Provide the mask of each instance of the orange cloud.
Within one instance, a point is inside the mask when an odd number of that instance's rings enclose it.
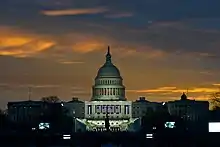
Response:
[[[105,43],[97,40],[91,40],[85,41],[87,40],[79,42],[72,46],[73,51],[81,53],[86,53],[94,51],[101,50],[107,47],[106,44],[103,44]]]
[[[119,44],[121,43],[115,43],[120,45],[120,46],[116,47],[114,47],[115,51],[116,51],[116,55],[119,55],[123,57],[132,56],[139,56],[139,58],[150,59],[154,59],[166,57],[169,54],[164,51],[157,49],[155,49],[149,46],[141,47],[143,46],[136,46],[130,45],[132,46],[123,45],[123,44],[121,45]]]
[[[21,46],[13,46],[13,48],[9,48],[1,49],[0,51],[0,55],[6,55],[20,57],[25,57],[30,56],[34,54],[47,49],[53,46],[54,45],[56,44],[54,42],[39,40],[37,40],[23,45]]]
[[[154,98],[158,98],[170,100],[180,99],[180,97],[183,92],[187,92],[187,90],[185,89],[179,89],[176,87],[159,87],[159,88],[143,90],[125,90],[129,93],[131,93],[142,94],[140,95],[146,94],[148,98],[149,97]],[[214,88],[204,88],[196,87],[194,88],[188,89],[188,99],[195,100],[204,100],[209,101],[212,97],[212,93],[214,93],[218,91],[218,89]]]
[[[9,37],[5,36],[7,37],[1,36],[0,39],[0,46],[3,47],[16,47],[14,46],[18,47],[16,46],[21,46],[31,41],[31,38],[23,37]]]
[[[0,27],[0,55],[6,55],[20,57],[24,57],[29,56],[41,51],[49,48],[56,44],[55,42],[47,39],[45,39],[45,37],[19,30],[12,28],[10,28]]]
[[[155,89],[139,90],[133,90],[133,92],[140,93],[161,93],[165,92],[166,94],[166,92],[175,93],[180,93],[188,91],[185,89],[179,89],[176,87],[160,87]],[[217,89],[215,88],[192,88],[187,90],[189,91],[187,92],[192,93],[212,93],[217,92]]]
[[[219,88],[220,84],[219,83],[215,83],[215,84],[212,85],[214,86],[218,86]]]
[[[85,62],[75,61],[59,61],[59,63],[64,64],[81,64]]]
[[[94,14],[103,13],[109,10],[105,9],[107,8],[103,8],[99,7],[101,8],[95,8],[79,9],[75,9],[59,10],[45,10],[41,12],[43,14],[49,16],[60,16],[71,15],[75,15],[90,14]]]

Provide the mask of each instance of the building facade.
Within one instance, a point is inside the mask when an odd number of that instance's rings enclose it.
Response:
[[[72,117],[73,118],[77,118],[81,119],[85,118],[85,102],[81,101],[77,98],[72,98],[72,100],[68,102],[65,102],[64,104],[64,108],[68,111],[66,111],[68,116]]]
[[[31,123],[35,121],[37,117],[38,119],[40,115],[42,110],[44,109],[44,104],[40,101],[21,101],[19,102],[9,102],[8,105],[8,116],[11,121],[21,123],[27,122]]]
[[[146,100],[145,97],[139,97],[139,99],[133,102],[132,103],[132,117],[135,118],[140,118],[144,116],[148,113],[152,113],[159,109],[161,109],[162,105],[162,103],[155,102],[151,102]]]
[[[95,78],[94,84],[92,87],[92,94],[91,101],[85,101],[85,118],[80,120],[79,121],[83,122],[86,126],[87,130],[93,131],[100,130],[105,130],[105,119],[108,114],[108,116],[110,124],[110,130],[115,131],[127,131],[129,130],[129,126],[137,120],[132,118],[132,101],[127,101],[126,98],[125,91],[125,87],[123,84],[123,78],[121,77],[119,69],[113,64],[111,58],[110,49],[108,46],[108,51],[106,55],[106,60],[103,66],[99,69],[96,77]]]
[[[187,121],[194,122],[203,121],[203,120],[208,118],[209,110],[209,102],[207,101],[197,101],[188,99],[185,93],[183,93],[180,100],[171,101],[167,102],[167,108],[169,113],[174,116],[178,116],[182,118]]]
[[[62,107],[61,103],[51,103],[40,101],[34,101],[28,100],[30,101],[11,102],[8,102],[8,116],[11,121],[17,123],[23,124],[27,124],[31,126],[36,126],[41,121],[51,121],[49,117],[47,116],[53,116],[55,117],[61,114],[62,112]]]

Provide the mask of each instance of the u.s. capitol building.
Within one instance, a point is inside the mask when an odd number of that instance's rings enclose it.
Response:
[[[137,119],[138,118],[134,119],[132,117],[132,101],[127,101],[125,93],[125,87],[123,84],[123,78],[121,77],[119,69],[113,64],[111,58],[110,49],[108,46],[108,50],[106,56],[106,60],[103,66],[99,69],[93,86],[92,87],[92,94],[91,101],[85,101],[85,111],[84,116],[86,116],[82,119],[76,119],[86,125],[86,129],[89,130],[104,130],[105,128],[105,119],[108,114],[108,118],[109,116],[110,129],[114,131],[115,130],[126,131]]]

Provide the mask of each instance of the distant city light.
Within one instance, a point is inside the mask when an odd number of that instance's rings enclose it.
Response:
[[[63,135],[63,139],[66,140],[67,140],[71,139],[71,135]]]
[[[175,122],[167,122],[163,125],[165,125],[165,128],[174,128],[175,126]]]
[[[50,128],[50,124],[48,123],[40,123],[39,126],[40,131],[41,130],[48,129]]]
[[[153,134],[146,134],[146,138],[152,139],[153,138]]]
[[[220,132],[220,122],[209,122],[209,132]]]

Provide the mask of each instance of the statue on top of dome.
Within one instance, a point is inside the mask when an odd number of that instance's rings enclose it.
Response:
[[[111,57],[110,50],[110,46],[108,46],[108,50],[106,56],[106,64],[112,63],[111,62]]]

